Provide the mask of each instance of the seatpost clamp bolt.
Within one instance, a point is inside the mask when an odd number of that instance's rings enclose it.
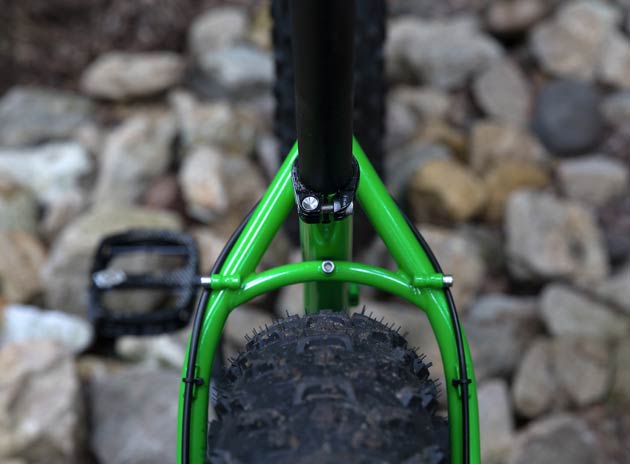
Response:
[[[306,196],[302,201],[301,203],[302,207],[305,211],[310,212],[314,211],[318,208],[319,204],[319,202],[317,198],[313,196]]]

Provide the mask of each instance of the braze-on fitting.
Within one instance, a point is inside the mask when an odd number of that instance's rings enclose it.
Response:
[[[439,289],[448,288],[452,287],[454,280],[452,275],[434,274],[432,275],[415,276],[412,281],[412,285],[416,288],[428,288]]]

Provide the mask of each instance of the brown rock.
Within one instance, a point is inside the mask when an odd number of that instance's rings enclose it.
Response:
[[[542,0],[504,0],[500,1],[495,1],[491,3],[486,13],[486,21],[489,28],[493,33],[498,34],[512,35],[524,32],[546,15],[550,7],[549,3]]]
[[[24,232],[14,231],[16,232],[0,233],[0,294],[3,294],[8,302],[17,303],[25,303],[42,291],[42,283],[39,273],[46,259],[46,251],[43,244],[34,236]]]

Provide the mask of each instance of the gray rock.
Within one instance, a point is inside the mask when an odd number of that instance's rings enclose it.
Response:
[[[603,279],[610,271],[601,235],[591,212],[578,204],[560,199],[550,194],[522,190],[510,195],[506,209],[505,231],[507,238],[508,263],[511,273],[521,279],[543,280],[557,278],[568,278],[577,282],[591,282]]]
[[[93,97],[111,100],[123,100],[154,95],[162,92],[174,86],[182,79],[185,69],[185,63],[179,55],[171,52],[131,52],[111,51],[100,56],[85,70],[81,78],[81,89],[87,94]]]
[[[274,78],[273,60],[270,54],[249,46],[237,45],[229,48],[208,51],[202,54],[199,59],[199,67],[208,82],[208,87],[205,91],[210,96],[224,96],[226,93],[235,97],[244,98],[262,94],[269,91]]]
[[[95,378],[91,383],[89,392],[92,415],[92,425],[91,446],[100,462],[104,464],[121,464],[125,463],[148,464],[170,464],[176,461],[177,413],[178,405],[177,400],[181,376],[178,370],[158,370],[141,367],[134,367],[102,377]]]
[[[46,251],[44,245],[34,236],[22,231],[13,231],[6,233],[0,232],[0,289],[0,293],[7,302],[18,303],[28,302],[42,291],[42,283],[39,272],[46,259]]]
[[[78,464],[85,461],[82,434],[86,427],[79,379],[70,353],[50,341],[32,341],[28,343],[6,345],[0,351],[0,370],[3,374],[0,378],[0,460],[20,459],[33,464]]]
[[[520,415],[530,418],[536,417],[548,411],[561,406],[566,403],[559,390],[554,368],[552,345],[548,340],[537,339],[526,352],[519,365],[513,380],[512,391],[515,409]]]
[[[630,384],[630,339],[626,338],[619,341],[615,355],[615,365],[614,380],[612,384],[611,394],[613,401],[616,401],[626,405],[630,405],[630,390],[628,387]]]
[[[598,72],[599,80],[604,83],[619,88],[630,89],[630,40],[620,32],[615,31],[609,34],[606,38],[602,47]]]
[[[245,336],[251,336],[256,331],[272,324],[273,320],[272,314],[257,308],[249,306],[241,306],[233,310],[229,315],[223,332],[224,342],[224,358],[235,357],[238,352],[244,349],[246,342]],[[292,308],[296,310],[300,308]]]
[[[63,139],[72,137],[80,126],[88,121],[92,114],[92,106],[89,100],[76,95],[60,91],[34,87],[12,87],[0,100],[0,145],[9,146],[16,146],[40,143],[53,139]]]
[[[480,31],[478,23],[470,17],[462,17],[444,21],[424,21],[417,18],[405,17],[391,21],[385,49],[387,72],[391,80],[409,82],[424,82],[432,86],[447,89],[461,87],[472,75],[486,67],[501,56],[503,52],[499,44],[491,38]]]
[[[503,35],[510,35],[520,34],[528,30],[547,14],[550,8],[549,3],[542,0],[507,0],[491,2],[486,11],[486,23],[488,27],[493,33]]]
[[[533,128],[550,151],[559,155],[571,155],[585,153],[600,142],[603,135],[604,123],[600,108],[600,95],[596,88],[586,83],[573,80],[557,80],[545,85],[537,96],[533,119]]]
[[[608,307],[590,298],[577,290],[563,284],[551,284],[544,289],[541,298],[541,314],[547,328],[552,335],[587,336],[601,338],[621,338],[627,335],[630,325],[630,318],[617,314]]]
[[[180,332],[172,334],[164,334],[156,336],[147,337],[143,336],[125,336],[121,337],[116,340],[115,349],[117,355],[126,360],[143,364],[143,366],[154,368],[165,367],[176,369],[181,369],[184,364],[186,349],[186,345],[189,331],[185,330]]]
[[[473,90],[476,101],[486,115],[494,118],[521,126],[525,126],[529,118],[531,107],[531,90],[524,74],[517,64],[510,60],[502,60],[494,63],[478,75],[474,82]]]
[[[618,270],[615,274],[598,284],[592,289],[597,296],[604,301],[624,311],[630,316],[630,261]]]
[[[620,127],[626,125],[630,126],[630,91],[620,91],[607,96],[602,103],[602,111],[608,123],[612,125]]]
[[[110,133],[105,142],[104,148],[99,160],[100,167],[94,193],[94,202],[100,205],[109,204],[119,205],[132,204],[138,201],[149,185],[152,180],[165,173],[170,164],[172,156],[171,149],[173,140],[175,136],[175,120],[169,115],[160,115],[153,117],[142,115],[138,115],[130,118]]]
[[[602,206],[614,197],[620,196],[628,191],[630,179],[630,172],[624,163],[601,155],[594,155],[577,159],[565,160],[559,163],[557,173],[563,191],[568,197],[594,207]]]
[[[0,230],[6,231],[17,230],[29,232],[33,232],[37,229],[38,209],[37,200],[31,192],[16,181],[12,176],[5,172],[0,167]]]
[[[583,421],[577,417],[563,414],[553,416],[531,424],[520,434],[509,458],[508,464],[592,464],[596,462],[596,448],[594,436]]]
[[[507,378],[515,371],[523,354],[535,338],[542,330],[542,325],[539,319],[537,302],[534,298],[519,297],[497,294],[492,294],[483,297],[474,303],[463,319],[478,379],[485,379],[499,376]]]
[[[452,289],[453,295],[460,311],[464,311],[470,305],[483,284],[486,272],[486,266],[483,260],[479,246],[472,238],[465,233],[432,226],[422,226],[420,230],[437,257],[445,273],[454,275],[454,284]]]
[[[481,384],[478,389],[479,417],[481,452],[482,462],[492,462],[504,460],[510,449],[514,438],[514,422],[508,386],[504,380],[494,379]]]
[[[74,142],[59,142],[26,149],[0,149],[0,171],[5,171],[19,183],[29,188],[37,197],[39,201],[48,206],[52,205],[68,194],[76,192],[81,192],[80,183],[81,178],[91,172],[92,166],[89,156],[81,146]]]
[[[84,316],[87,305],[87,293],[92,257],[100,240],[107,235],[135,228],[179,229],[181,227],[178,217],[170,213],[140,208],[105,208],[88,211],[67,226],[52,245],[48,261],[42,271],[47,306]]]
[[[256,121],[247,113],[233,106],[223,103],[200,104],[189,94],[182,92],[175,92],[171,98],[171,103],[177,116],[179,131],[184,145],[189,151],[197,147],[208,145],[218,147],[227,154],[245,156],[251,153],[255,144],[258,127]]]
[[[562,77],[572,77],[589,80],[594,79],[599,63],[602,49],[609,34],[621,20],[620,13],[615,7],[608,3],[590,0],[565,3],[554,20],[544,22],[536,27],[531,34],[531,45],[533,52],[545,70],[554,75]]]
[[[188,45],[189,49],[194,56],[200,56],[210,50],[214,50],[227,47],[238,43],[244,41],[247,36],[249,27],[249,21],[245,10],[237,6],[227,6],[210,9],[195,19],[190,27],[188,35]]]
[[[0,324],[0,346],[15,343],[33,342],[39,340],[48,340],[56,343],[73,353],[80,353],[90,345],[93,335],[93,330],[91,325],[83,319],[56,310],[45,310],[32,306],[11,305],[4,309],[4,325]]]
[[[488,169],[504,162],[517,161],[543,165],[547,165],[548,155],[546,150],[534,135],[522,129],[509,124],[487,120],[475,123],[472,130],[469,158],[472,166],[478,173],[487,173]]]

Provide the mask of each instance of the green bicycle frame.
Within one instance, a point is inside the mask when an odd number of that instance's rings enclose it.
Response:
[[[445,375],[450,432],[451,459],[454,464],[463,462],[463,402],[468,401],[470,448],[470,464],[480,464],[480,456],[477,396],[472,361],[467,341],[462,331],[467,372],[460,372],[454,323],[443,286],[443,276],[435,272],[433,265],[358,143],[353,140],[353,153],[361,171],[357,196],[368,218],[387,247],[398,267],[396,272],[377,267],[350,262],[351,220],[344,220],[325,225],[301,225],[304,262],[285,265],[259,273],[254,270],[295,202],[290,170],[297,157],[297,143],[292,149],[234,245],[219,273],[211,276],[211,292],[199,338],[194,376],[200,380],[193,387],[188,450],[190,464],[204,463],[206,451],[211,368],[223,328],[230,311],[260,295],[291,284],[306,283],[306,308],[310,313],[325,308],[348,308],[348,284],[371,286],[405,299],[426,313],[439,346]],[[182,463],[184,394],[186,383],[182,380],[179,407],[178,463]],[[468,399],[462,399],[458,382],[469,378]],[[322,268],[323,259],[334,261],[334,270]],[[191,348],[190,342],[184,366],[188,364]]]

